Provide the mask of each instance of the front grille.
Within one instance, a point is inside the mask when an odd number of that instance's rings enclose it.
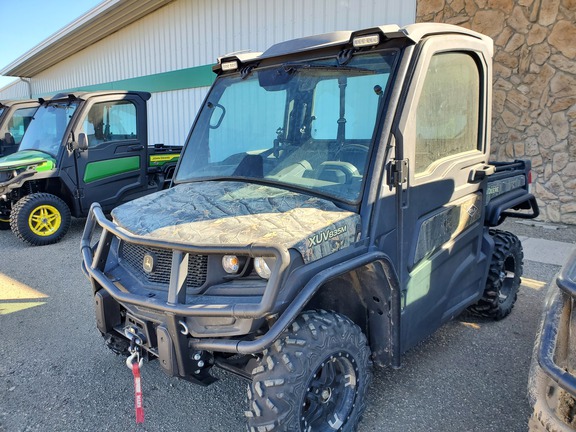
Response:
[[[153,248],[130,243],[122,242],[120,251],[120,255],[125,266],[138,276],[152,283],[168,285],[170,281],[171,268],[172,262],[172,251],[167,249]],[[188,274],[185,282],[188,288],[197,288],[203,285],[206,281],[208,257],[204,255],[189,255]],[[146,253],[150,253],[154,255],[156,259],[156,263],[154,271],[150,273],[145,272],[143,266],[144,257]]]

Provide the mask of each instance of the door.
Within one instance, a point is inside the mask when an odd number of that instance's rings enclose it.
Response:
[[[143,194],[147,189],[147,160],[146,114],[145,103],[141,99],[129,95],[113,98],[100,97],[90,100],[76,126],[74,136],[78,137],[79,132],[87,136],[88,149],[83,151],[78,151],[77,168],[78,172],[77,179],[82,211],[86,213],[93,202],[99,202],[104,210],[108,211],[120,204]]]
[[[414,72],[399,125],[404,164],[408,171],[407,180],[398,190],[402,221],[400,258],[401,262],[403,349],[408,349],[443,323],[452,318],[482,293],[485,280],[486,257],[482,250],[483,217],[482,206],[483,199],[482,182],[475,179],[474,172],[484,168],[488,157],[485,143],[489,138],[490,110],[486,103],[489,99],[490,83],[490,54],[483,45],[468,37],[451,35],[434,37],[425,41],[416,61]]]

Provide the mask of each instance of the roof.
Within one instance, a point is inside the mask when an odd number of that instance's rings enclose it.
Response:
[[[53,101],[76,99],[82,100],[86,100],[93,97],[115,95],[137,95],[145,101],[149,100],[151,96],[150,92],[136,91],[112,90],[108,91],[82,92],[67,92],[55,94],[54,96],[45,99],[41,98],[40,100]]]
[[[32,99],[28,99],[26,100],[0,100],[0,108],[7,108],[18,105],[22,105],[26,104],[31,106],[38,105],[40,101]]]
[[[219,74],[222,63],[233,60],[237,60],[243,64],[267,58],[278,57],[299,52],[304,52],[329,47],[351,44],[354,37],[378,33],[383,36],[384,40],[391,39],[405,38],[414,43],[418,43],[429,35],[449,35],[458,34],[470,36],[484,41],[492,56],[493,48],[492,38],[465,28],[449,24],[439,23],[416,23],[401,27],[393,24],[367,28],[354,31],[340,31],[283,41],[272,46],[262,53],[258,52],[246,52],[232,53],[218,58],[218,63],[213,69]]]
[[[7,76],[32,77],[52,66],[136,21],[173,1],[174,0],[106,0],[48,38],[1,70],[0,75]]]
[[[378,33],[382,35],[387,39],[404,38],[410,39],[412,42],[417,43],[427,36],[435,34],[463,34],[487,41],[492,44],[491,40],[486,36],[471,30],[461,27],[453,25],[441,23],[416,23],[400,28],[398,25],[392,24],[368,28],[352,31],[340,31],[290,40],[278,43],[267,49],[260,57],[262,58],[273,57],[295,52],[299,52],[331,46],[336,46],[352,42],[353,37],[358,36]]]

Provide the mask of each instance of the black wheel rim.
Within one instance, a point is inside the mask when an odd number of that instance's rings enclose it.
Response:
[[[328,356],[316,370],[308,384],[301,411],[301,431],[334,431],[341,430],[342,426],[346,424],[354,408],[358,385],[358,378],[359,374],[356,360],[348,353],[341,352]]]
[[[515,284],[516,274],[516,270],[515,259],[511,256],[505,260],[503,268],[500,274],[500,278],[501,284],[499,294],[499,303],[505,303],[508,299],[514,288]]]

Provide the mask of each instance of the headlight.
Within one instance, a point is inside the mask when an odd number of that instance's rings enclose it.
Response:
[[[0,183],[3,182],[7,181],[14,177],[16,174],[15,172],[9,171],[0,171]]]
[[[230,274],[237,274],[240,270],[240,260],[237,256],[233,255],[225,255],[222,259],[222,265],[225,271]]]
[[[254,267],[257,273],[261,278],[265,279],[269,279],[271,275],[271,268],[274,264],[276,258],[270,257],[258,257],[254,259]]]

